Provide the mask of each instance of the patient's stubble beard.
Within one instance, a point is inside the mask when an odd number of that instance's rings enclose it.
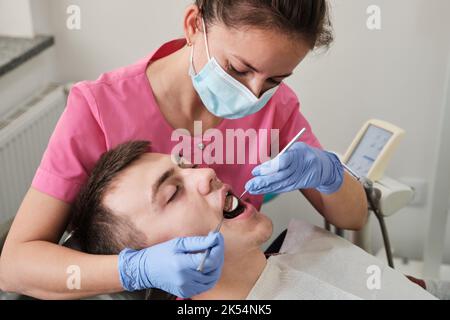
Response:
[[[220,280],[214,288],[203,294],[193,297],[193,300],[207,300],[211,299],[242,300],[246,298],[265,268],[267,261],[261,246],[271,237],[273,229],[273,225],[271,220],[263,214],[258,213],[253,219],[258,219],[258,223],[256,223],[254,233],[254,239],[242,246],[230,239],[225,236],[225,261]],[[232,245],[227,247],[227,243]]]

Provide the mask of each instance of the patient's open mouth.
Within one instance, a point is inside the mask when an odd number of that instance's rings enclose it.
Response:
[[[228,192],[226,196],[223,212],[225,219],[233,219],[240,215],[245,211],[246,207],[246,205],[242,202],[234,195],[230,192]]]

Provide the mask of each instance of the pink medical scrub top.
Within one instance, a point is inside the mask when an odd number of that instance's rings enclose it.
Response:
[[[102,154],[122,143],[134,140],[144,140],[151,141],[151,152],[171,154],[173,148],[181,142],[171,140],[173,129],[161,112],[153,94],[151,85],[146,74],[146,69],[151,62],[166,56],[182,48],[187,43],[180,39],[167,43],[150,55],[134,64],[102,75],[95,81],[86,81],[78,83],[73,87],[69,95],[67,105],[58,123],[31,185],[37,190],[68,203],[73,203],[81,187],[87,180],[90,173]],[[287,85],[282,84],[267,105],[257,113],[242,119],[234,120],[225,119],[216,128],[226,137],[227,130],[254,130],[265,129],[269,135],[271,129],[279,129],[279,147],[280,151],[303,127],[308,129],[300,140],[312,146],[322,148],[307,121],[300,112],[299,102],[294,92]],[[244,190],[245,183],[252,178],[251,171],[258,164],[250,161],[251,153],[259,151],[246,142],[246,159],[244,164],[212,164],[207,166],[214,169],[219,179],[231,186],[235,194],[240,195]],[[200,135],[189,138],[193,146],[191,152],[204,152],[208,149],[198,146],[202,143],[206,146],[213,142]],[[262,207],[263,196],[249,196],[248,200],[258,209]],[[266,148],[270,151],[270,137]]]

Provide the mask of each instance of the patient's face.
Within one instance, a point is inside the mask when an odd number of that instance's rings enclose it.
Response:
[[[104,198],[104,204],[118,215],[127,216],[135,225],[137,229],[146,235],[148,246],[167,241],[177,237],[206,235],[215,229],[222,218],[226,192],[232,190],[217,179],[214,171],[210,169],[199,169],[187,164],[176,165],[168,155],[149,153],[143,156],[135,163],[124,171],[118,178]],[[272,223],[266,216],[256,211],[254,207],[246,203],[246,211],[236,218],[224,221],[221,231],[225,239],[226,250],[249,249],[260,245],[270,238],[272,231]]]

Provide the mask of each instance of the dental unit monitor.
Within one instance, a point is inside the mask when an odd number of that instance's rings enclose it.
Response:
[[[360,175],[363,176],[367,176],[375,161],[378,157],[385,146],[388,140],[392,137],[392,133],[380,128],[371,125],[367,130],[366,134],[349,160],[348,165]]]
[[[357,175],[365,177],[373,181],[377,181],[383,177],[387,165],[405,132],[401,129],[389,123],[378,120],[369,120],[363,127],[358,134],[345,155],[343,162],[354,171]]]

